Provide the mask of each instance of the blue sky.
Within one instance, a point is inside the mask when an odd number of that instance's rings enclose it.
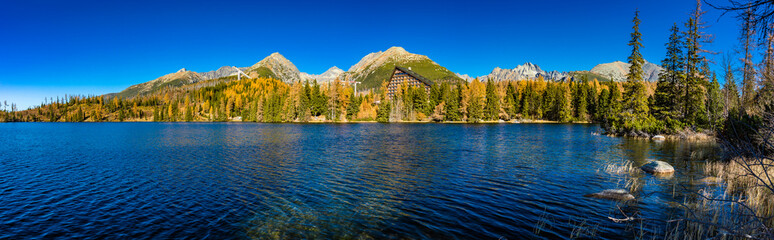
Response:
[[[199,72],[213,70],[225,65],[250,66],[273,52],[280,52],[304,72],[319,74],[334,65],[346,70],[368,53],[385,50],[392,46],[401,46],[410,52],[426,55],[451,71],[477,76],[488,74],[494,67],[511,68],[528,61],[537,64],[545,70],[588,70],[597,64],[626,59],[630,53],[628,43],[634,9],[641,11],[644,58],[657,64],[663,58],[669,29],[675,21],[682,25],[695,5],[693,0],[611,1],[378,1],[206,1],[64,1],[12,0],[0,2],[0,99],[16,103],[22,108],[40,104],[44,98],[72,94],[102,94],[119,91],[131,85],[151,80],[182,68]],[[720,12],[704,5],[710,27],[707,31],[715,35],[715,42],[707,48],[720,52],[733,52],[737,44],[737,21],[729,15],[718,19]]]

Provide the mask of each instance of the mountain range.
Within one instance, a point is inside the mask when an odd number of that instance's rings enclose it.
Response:
[[[294,64],[279,53],[273,53],[250,67],[237,68],[251,77],[261,77],[276,78],[288,83],[299,81],[316,80],[321,83],[330,82],[336,79],[344,81],[353,81],[361,83],[360,89],[370,89],[380,87],[390,76],[395,66],[404,66],[429,79],[449,81],[470,81],[475,79],[466,74],[455,73],[436,63],[426,56],[417,54],[411,53],[400,47],[391,47],[385,51],[381,51],[368,54],[346,71],[334,66],[321,74],[311,74],[300,72]],[[601,81],[607,81],[611,76],[614,81],[624,81],[628,72],[629,64],[617,61],[597,65],[589,71],[574,71],[570,72],[546,71],[535,64],[527,62],[512,69],[494,68],[490,74],[477,77],[481,80],[489,79],[496,81],[534,79],[541,76],[547,80],[563,80],[569,77],[576,77],[585,76],[591,79],[595,78]],[[236,68],[229,66],[225,66],[213,71],[196,73],[183,68],[176,72],[165,75],[154,80],[131,86],[120,92],[112,95],[128,98],[149,93],[167,87],[176,87],[208,80],[234,77],[237,73]],[[647,62],[643,67],[645,72],[644,80],[656,81],[662,68],[655,64]]]
[[[512,80],[533,79],[537,78],[541,76],[547,80],[560,80],[564,79],[567,75],[567,73],[563,73],[556,71],[552,71],[548,72],[543,70],[538,66],[532,63],[528,62],[518,66],[513,69],[503,69],[499,67],[495,67],[491,73],[487,75],[478,77],[481,79],[490,79],[497,82],[499,81]]]
[[[333,81],[344,73],[345,71],[335,66],[333,66],[322,74],[316,75],[304,73],[302,72],[301,74],[302,78],[307,79],[313,79],[318,81],[319,82],[329,82]]]
[[[600,64],[592,68],[590,72],[594,73],[610,78],[615,81],[625,81],[627,76],[629,73],[629,68],[631,64],[618,61],[614,61],[616,62]],[[643,78],[645,80],[654,82],[658,80],[658,75],[664,70],[661,66],[645,61],[643,68],[644,75]]]

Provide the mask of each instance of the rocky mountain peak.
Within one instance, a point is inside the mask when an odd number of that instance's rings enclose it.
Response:
[[[223,66],[218,69],[214,71],[204,72],[199,73],[202,77],[203,79],[207,80],[211,79],[215,79],[229,76],[233,76],[237,74],[237,70],[233,68],[235,67],[229,66]],[[246,71],[247,69],[246,67],[245,67],[238,68],[242,71]]]
[[[181,68],[181,69],[176,72],[178,73],[185,72],[189,71],[185,68]]]
[[[530,62],[525,62],[525,64],[519,65],[512,69],[503,69],[499,67],[495,67],[489,75],[478,77],[481,79],[491,79],[494,81],[515,80],[534,79],[540,76],[550,80],[559,80],[565,77],[567,75],[558,71],[554,71],[548,72],[543,70],[537,65]]]
[[[385,53],[392,55],[397,55],[406,54],[410,54],[404,48],[396,46],[394,46],[385,51]]]
[[[306,80],[316,80],[319,82],[330,82],[334,80],[340,76],[340,75],[345,72],[341,69],[335,66],[333,66],[323,73],[318,75],[303,73],[301,73],[302,78]]]
[[[293,82],[301,80],[301,76],[300,72],[295,65],[278,52],[275,52],[265,58],[252,66],[247,71],[254,71],[260,68],[264,67],[271,71],[278,78],[286,82]]]
[[[330,68],[324,73],[333,72],[340,72],[338,73],[344,72],[344,71],[336,66],[334,66]]]

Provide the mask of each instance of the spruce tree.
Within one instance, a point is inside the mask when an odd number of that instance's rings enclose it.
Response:
[[[598,93],[598,83],[595,78],[594,82],[589,82],[586,89],[587,89],[588,120],[594,121],[597,115],[597,113],[599,109],[599,101],[597,91]]]
[[[515,88],[512,83],[508,82],[506,88],[506,92],[503,101],[503,106],[504,112],[507,116],[508,120],[512,119],[515,115],[515,101],[514,97],[516,89]]]
[[[640,52],[640,48],[642,47],[641,39],[642,35],[639,31],[639,26],[641,22],[639,18],[639,11],[635,11],[635,15],[632,21],[633,25],[631,36],[631,41],[627,44],[632,47],[632,51],[630,56],[628,57],[628,61],[631,65],[629,69],[629,73],[627,75],[627,80],[635,82],[643,80],[644,71],[643,70],[644,60]]]
[[[588,119],[588,90],[588,80],[586,76],[583,76],[580,83],[573,83],[574,89],[572,96],[573,98],[573,102],[572,106],[574,111],[574,116],[579,120],[584,121]]]
[[[444,101],[446,104],[445,108],[446,110],[445,121],[461,121],[461,116],[459,108],[460,104],[460,100],[458,95],[458,91],[454,90],[450,90],[448,94],[445,95],[445,99]]]
[[[486,100],[484,112],[485,118],[488,120],[497,120],[499,113],[499,100],[495,92],[496,87],[491,79],[487,81],[486,88],[486,97],[485,95]]]
[[[608,88],[603,88],[603,89],[600,93],[598,98],[597,111],[595,117],[598,121],[605,122],[606,122],[609,115],[610,109],[609,110],[610,105],[609,100],[610,102],[610,92]]]
[[[569,82],[564,82],[562,83],[558,83],[555,89],[556,90],[553,101],[555,101],[556,108],[558,109],[558,121],[563,122],[570,122],[572,118],[573,113],[572,104],[572,100],[570,84]]]
[[[530,117],[530,110],[532,107],[531,101],[532,99],[532,94],[534,94],[533,90],[532,89],[532,84],[528,81],[525,85],[525,87],[522,92],[521,105],[521,117],[525,119],[529,119]]]
[[[661,62],[664,69],[659,75],[659,79],[654,96],[654,103],[651,110],[654,118],[668,122],[679,119],[678,102],[678,96],[681,96],[678,84],[682,82],[684,77],[683,68],[683,45],[677,24],[674,24],[670,31],[671,32],[668,43],[666,45],[666,58]]]
[[[723,114],[722,100],[720,86],[715,75],[713,74],[712,80],[708,85],[706,101],[707,117],[709,124],[710,129],[716,130],[720,124],[723,118],[722,112]]]
[[[643,70],[644,60],[640,52],[642,46],[641,39],[641,34],[639,31],[640,18],[639,20],[639,11],[635,11],[634,19],[632,20],[633,24],[631,39],[628,45],[632,47],[632,52],[628,59],[630,66],[625,85],[625,99],[623,111],[619,113],[620,120],[624,122],[619,123],[618,129],[622,131],[621,127],[637,130],[642,130],[646,127],[644,123],[648,120],[649,116],[648,100],[647,94],[643,80]]]
[[[697,2],[696,8],[686,24],[685,40],[686,50],[686,58],[685,63],[686,75],[683,87],[684,88],[683,105],[683,122],[690,126],[697,126],[703,123],[706,118],[706,108],[705,104],[706,90],[705,86],[707,82],[706,70],[702,70],[702,66],[706,64],[706,60],[699,54],[705,50],[702,50],[701,42],[707,42],[706,37],[700,31],[704,28],[703,23],[701,18],[704,12],[701,9],[700,2]]]
[[[733,72],[732,66],[728,63],[725,68],[725,82],[722,90],[722,94],[724,99],[724,116],[728,116],[730,113],[738,111],[740,106],[740,100],[738,87]]]

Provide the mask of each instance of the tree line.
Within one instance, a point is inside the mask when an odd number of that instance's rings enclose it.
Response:
[[[584,77],[559,80],[532,79],[499,81],[479,79],[459,83],[443,82],[431,85],[430,90],[402,85],[391,99],[386,96],[386,79],[381,88],[357,93],[347,83],[337,80],[325,83],[302,81],[287,83],[271,78],[264,78],[236,80],[232,77],[202,82],[175,88],[169,87],[148,94],[126,99],[109,95],[97,96],[73,96],[47,100],[39,106],[23,111],[3,109],[0,115],[2,121],[96,122],[103,121],[252,121],[256,122],[365,121],[393,122],[397,121],[476,122],[522,120],[545,120],[561,122],[599,122],[611,134],[642,135],[661,133],[672,133],[688,129],[696,131],[723,129],[728,118],[751,118],[767,110],[771,104],[774,73],[774,53],[771,34],[765,39],[767,46],[762,63],[752,63],[755,30],[751,19],[742,26],[741,39],[744,55],[742,59],[742,86],[737,88],[735,70],[730,62],[724,66],[724,85],[720,86],[715,73],[709,69],[711,52],[703,47],[712,39],[704,31],[703,12],[698,2],[696,8],[684,23],[671,26],[669,39],[665,46],[666,56],[661,62],[663,69],[656,83],[644,81],[644,60],[640,52],[642,35],[639,30],[639,12],[635,12],[629,45],[632,50],[628,61],[631,65],[625,82],[601,81]]]

